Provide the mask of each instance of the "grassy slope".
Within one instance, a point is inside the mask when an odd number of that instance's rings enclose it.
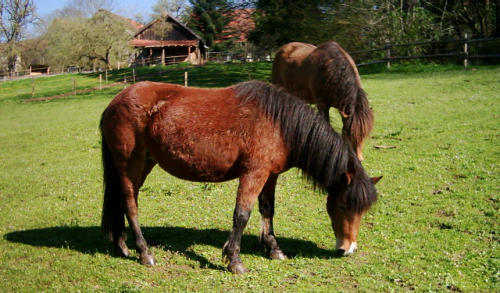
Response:
[[[112,257],[108,246],[102,239],[99,228],[102,193],[98,123],[100,114],[119,87],[49,102],[21,104],[13,92],[16,86],[1,88],[5,98],[0,103],[0,263],[0,291],[26,291],[67,290],[98,291],[237,290],[268,291],[272,290],[361,291],[453,290],[472,291],[499,291],[499,192],[498,188],[500,67],[475,70],[409,74],[374,74],[361,77],[377,117],[373,137],[365,147],[365,167],[371,175],[385,175],[378,187],[381,197],[365,218],[359,238],[359,252],[352,257],[337,259],[331,257],[334,241],[325,207],[325,197],[315,192],[293,169],[280,177],[277,193],[275,227],[282,249],[292,258],[281,262],[265,259],[258,247],[259,214],[256,208],[242,240],[242,258],[251,272],[243,276],[234,276],[226,272],[220,257],[229,230],[237,182],[218,184],[198,184],[175,179],[155,167],[140,194],[140,220],[158,263],[156,267],[142,267],[135,260]],[[223,86],[250,78],[268,79],[270,64],[249,64],[200,67],[189,69],[190,84],[198,86]],[[183,69],[163,74],[163,79],[179,83],[183,81]],[[373,145],[392,145],[395,149],[376,150]],[[333,125],[338,128],[340,121],[332,110]]]
[[[271,63],[251,63],[245,64],[242,63],[238,64],[210,64],[200,67],[191,67],[186,64],[179,64],[172,66],[138,67],[135,71],[136,81],[147,80],[168,82],[184,84],[184,72],[188,71],[188,81],[190,86],[217,87],[228,86],[243,80],[256,79],[268,80],[270,76]],[[101,75],[101,85],[105,87],[114,83],[127,81],[129,84],[133,79],[132,67],[120,70],[116,70],[108,73],[108,82],[105,81],[105,73],[73,74],[60,75],[48,77],[43,77],[32,79],[24,79],[13,81],[4,81],[0,82],[0,101],[10,100],[17,101],[22,101],[28,99],[50,97],[63,94],[72,94],[74,84],[77,91],[89,89],[98,89],[100,84],[99,76]],[[34,94],[31,93],[34,86]],[[124,86],[120,85],[117,88]]]

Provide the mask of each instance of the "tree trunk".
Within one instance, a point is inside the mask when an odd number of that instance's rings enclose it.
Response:
[[[496,26],[494,36],[499,37],[500,37],[500,0],[495,0],[495,12],[496,18],[495,24],[495,28]]]
[[[9,74],[12,78],[15,75],[17,62],[17,55],[12,55],[14,56],[10,56],[6,59],[8,59],[8,68]]]
[[[112,68],[110,62],[110,52],[111,48],[109,46],[106,50],[104,62],[105,62],[105,65],[107,69],[112,70]]]

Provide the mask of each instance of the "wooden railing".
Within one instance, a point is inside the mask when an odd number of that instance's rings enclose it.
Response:
[[[163,61],[161,56],[156,57],[138,58],[137,58],[133,64],[133,65],[137,66],[154,65],[158,65],[162,64],[164,65],[177,64],[182,62],[185,61],[188,56],[189,55],[180,55],[178,56],[166,56]]]
[[[247,62],[262,61],[272,61],[272,58],[270,54],[258,55],[250,53],[244,53],[240,52],[236,53],[230,52],[207,52],[207,61],[222,63],[226,62],[239,61]]]
[[[386,63],[389,70],[392,62],[401,60],[424,59],[451,58],[463,59],[464,64],[465,69],[468,64],[468,60],[475,59],[500,58],[500,37],[496,37],[472,39],[468,39],[466,34],[465,39],[453,40],[432,40],[412,42],[403,44],[397,44],[387,43],[380,47],[366,50],[358,50],[350,51],[349,54],[352,55],[355,60],[364,60],[356,65],[359,67],[375,64]],[[433,54],[401,56],[391,56],[391,49],[400,47],[419,46],[425,45],[448,44],[448,43],[463,44],[463,46],[460,51],[448,52],[444,52]],[[492,43],[494,42],[498,43],[493,54],[477,54],[471,55],[470,52],[469,44],[474,43]],[[377,52],[379,51],[385,51],[385,57],[383,58],[372,60],[362,57],[363,55],[367,55],[367,53]]]

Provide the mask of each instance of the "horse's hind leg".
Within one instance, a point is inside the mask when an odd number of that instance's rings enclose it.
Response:
[[[273,259],[286,259],[285,255],[280,248],[275,237],[273,229],[274,204],[275,200],[275,188],[278,176],[271,175],[268,179],[262,191],[259,196],[259,210],[262,216],[260,242],[269,253],[269,256]]]
[[[121,176],[123,189],[125,196],[125,213],[131,229],[135,238],[136,248],[140,256],[140,264],[153,265],[155,262],[153,257],[148,248],[147,243],[142,233],[138,219],[138,192],[146,177],[157,162],[146,159],[146,152],[132,154],[126,165],[126,173]]]
[[[140,177],[137,177],[136,181],[134,185],[134,192],[135,210],[137,210],[138,204],[138,191],[142,186],[147,176],[156,164],[156,160],[147,156],[142,169],[142,173],[140,173]],[[114,245],[117,250],[121,252],[122,255],[128,257],[129,253],[128,248],[125,242],[127,234],[123,233],[115,237]],[[134,229],[127,211],[133,211],[134,207],[129,208],[130,204],[130,197],[126,191],[125,208],[125,213],[127,216],[129,223],[133,230],[134,234],[137,240],[137,231]],[[122,179],[122,185],[125,186],[129,184],[127,179]],[[141,243],[137,247],[143,249],[144,245]],[[140,235],[139,238],[143,237],[141,231],[139,231]],[[136,214],[135,220],[137,223],[137,211]]]

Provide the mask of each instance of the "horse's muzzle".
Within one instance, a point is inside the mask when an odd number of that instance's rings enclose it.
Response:
[[[356,242],[352,242],[348,250],[346,250],[343,248],[337,248],[335,251],[334,255],[337,257],[348,256],[354,254],[354,253],[357,249],[357,244]]]

